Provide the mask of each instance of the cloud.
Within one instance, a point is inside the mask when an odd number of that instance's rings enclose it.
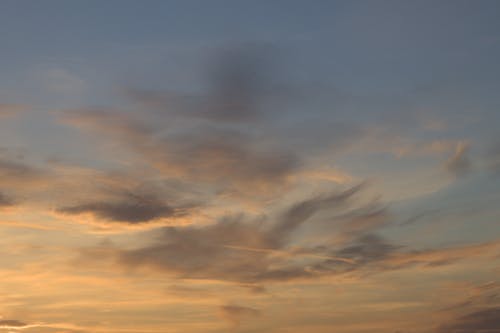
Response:
[[[37,168],[18,161],[13,160],[0,157],[0,176],[8,182],[11,180],[21,182],[21,181],[26,182],[32,181],[40,177],[42,172]]]
[[[287,234],[299,227],[304,222],[308,220],[314,213],[326,208],[331,208],[346,202],[351,197],[359,191],[363,185],[359,185],[342,192],[317,196],[303,201],[294,205],[288,209],[271,231],[271,234],[277,239],[281,239],[286,238]]]
[[[479,150],[481,139],[495,130],[495,115],[483,130],[485,109],[494,114],[497,101],[487,98],[498,90],[479,81],[496,79],[485,63],[472,58],[485,51],[484,60],[493,59],[498,46],[485,45],[475,33],[493,34],[492,28],[455,18],[451,28],[443,15],[461,4],[425,11],[428,16],[412,17],[413,5],[406,9],[395,3],[395,11],[359,3],[352,14],[346,2],[329,9],[321,4],[299,8],[290,3],[285,11],[279,4],[253,6],[245,8],[249,20],[236,13],[208,31],[202,32],[176,16],[183,13],[213,17],[197,4],[175,10],[173,20],[161,21],[170,7],[109,5],[104,8],[41,8],[35,13],[23,13],[29,18],[18,31],[36,43],[25,43],[38,54],[37,62],[63,63],[92,70],[84,76],[104,80],[88,85],[73,73],[56,67],[45,74],[53,98],[27,84],[28,99],[43,103],[1,134],[2,144],[34,154],[26,159],[5,157],[0,149],[0,207],[27,202],[13,213],[0,209],[4,246],[1,275],[2,312],[32,324],[36,318],[65,321],[70,317],[91,332],[225,332],[212,311],[235,325],[248,319],[256,332],[395,332],[389,326],[413,333],[434,324],[432,311],[468,292],[440,293],[440,285],[451,280],[484,281],[498,275],[498,243],[480,243],[496,237],[498,190],[472,189],[468,183],[461,202],[447,194],[427,195],[450,180],[436,172],[435,159],[441,159],[449,173],[461,177],[480,164],[465,141],[457,144],[456,138],[469,138]],[[195,82],[180,64],[210,48],[222,27],[240,27],[228,35],[262,36],[271,26],[274,33],[264,39],[277,39],[297,61],[281,84],[275,65],[267,60],[266,50],[244,48],[223,51],[203,82]],[[468,81],[472,90],[440,86],[437,71],[448,59],[480,71]],[[499,313],[484,313],[494,307],[485,301],[443,325],[443,331],[471,330],[472,325],[491,330],[492,325],[479,326]],[[455,34],[446,39],[454,46],[470,39],[479,43],[465,52],[443,52],[440,47],[408,49],[404,46],[433,42],[434,33],[444,36],[460,25],[475,36]],[[125,75],[146,82],[142,89],[128,89],[123,101],[107,95],[107,83],[119,69],[127,69]],[[75,249],[97,242],[92,223],[128,233],[107,235],[111,243],[82,250],[82,255],[96,267],[70,267]],[[83,58],[63,47],[53,47],[60,38],[48,32],[64,25],[63,40],[98,41],[103,50],[97,57],[83,44]],[[0,320],[10,330],[67,332],[75,325],[39,324],[36,328],[18,320]],[[409,204],[400,212],[402,220],[418,209],[429,223],[414,223],[421,215],[407,221],[403,229],[392,226],[392,209]],[[68,106],[78,100],[82,107],[57,114],[69,128],[55,123],[48,109],[55,105]],[[388,42],[404,38],[403,47],[377,49],[377,39],[365,40],[365,31]],[[162,43],[154,32],[164,26],[185,27],[180,37],[170,33]],[[294,96],[288,83],[295,80],[309,83],[327,80],[329,87],[312,84]],[[366,185],[351,186],[369,176],[381,187],[366,191]],[[15,106],[0,105],[0,117],[18,114]],[[108,21],[112,16],[139,28],[129,34],[126,25]],[[370,24],[355,25],[349,15],[357,13]],[[41,22],[49,22],[35,35],[25,33]],[[130,15],[154,20],[143,24],[127,19]],[[416,71],[407,65],[417,58],[425,60]],[[166,79],[159,63],[175,68]],[[419,85],[430,78],[433,83],[423,94]],[[216,13],[233,14],[232,8],[211,8]],[[24,228],[31,224],[45,230],[12,229],[9,224]],[[19,80],[34,67],[29,65],[13,78]],[[148,31],[152,34],[138,43],[131,39]],[[100,108],[80,103],[84,100],[111,106]],[[154,73],[136,75],[146,63]],[[335,30],[348,24],[346,39]],[[437,14],[444,24],[426,24]],[[51,25],[46,12],[60,13]],[[485,11],[481,8],[467,8],[468,15]],[[45,162],[53,153],[62,163]],[[307,23],[313,30],[302,29],[299,23]],[[418,320],[423,327],[407,328]],[[67,221],[91,223],[87,225],[73,225]],[[88,35],[100,31],[101,39]],[[385,199],[371,199],[375,192]],[[418,122],[424,113],[426,124]],[[198,43],[197,36],[209,37]],[[372,64],[388,64],[387,69]]]
[[[219,308],[222,317],[235,325],[239,325],[242,320],[250,318],[254,318],[258,317],[262,315],[261,311],[250,307],[235,305],[224,305]]]
[[[111,196],[105,196],[98,201],[93,201],[75,204],[59,208],[57,212],[74,215],[85,213],[91,214],[98,218],[111,222],[118,222],[132,224],[139,224],[156,220],[174,218],[186,215],[192,209],[196,207],[193,204],[180,206],[182,205],[175,206],[167,203],[161,198],[161,194],[157,194],[152,192],[138,189],[127,190],[127,189],[112,188],[108,191],[111,192]]]
[[[114,222],[132,225],[142,224],[153,221],[163,221],[186,217],[197,209],[205,199],[204,195],[199,193],[191,187],[185,186],[182,182],[176,183],[174,179],[158,179],[157,174],[138,172],[134,170],[114,171],[104,171],[60,163],[48,162],[39,166],[21,159],[0,155],[0,176],[2,180],[2,192],[0,192],[0,206],[17,204],[17,198],[23,198],[19,202],[25,205],[35,205],[46,209],[58,213],[69,215],[76,215],[87,214],[95,218],[91,221],[102,225],[107,222]]]
[[[362,187],[356,186],[343,191],[316,196],[302,201],[289,207],[282,215],[275,220],[262,219],[249,221],[240,216],[226,217],[216,223],[200,227],[191,226],[183,227],[167,227],[162,229],[157,241],[148,246],[132,250],[118,251],[117,255],[120,263],[128,267],[148,266],[183,277],[194,278],[207,278],[247,283],[274,280],[284,280],[314,275],[308,269],[310,262],[299,264],[292,259],[303,256],[316,261],[324,261],[326,256],[315,256],[311,253],[290,250],[290,235],[317,212],[335,209],[358,192]],[[342,258],[336,258],[331,255],[327,260],[337,263],[342,262]]]
[[[10,198],[0,192],[0,207],[4,207],[11,206],[14,204],[14,201]]]
[[[153,91],[141,89],[126,89],[126,95],[128,99],[120,109],[92,108],[70,109],[59,113],[61,122],[78,128],[87,133],[99,135],[102,140],[99,148],[120,151],[120,163],[125,159],[129,165],[146,165],[166,179],[173,179],[187,183],[193,188],[243,201],[267,201],[289,189],[304,178],[328,179],[346,183],[352,179],[348,176],[332,169],[319,169],[316,164],[309,167],[307,157],[311,152],[328,150],[333,146],[338,149],[358,139],[360,132],[344,122],[340,124],[328,119],[319,123],[315,117],[302,119],[296,105],[288,107],[287,103],[296,96],[289,94],[287,84],[281,84],[276,65],[269,58],[272,52],[265,47],[250,45],[223,50],[215,56],[214,66],[209,66],[206,84],[199,93],[176,91]],[[290,117],[291,123],[281,121],[285,112],[298,113]]]
[[[448,172],[452,174],[457,177],[462,176],[468,173],[471,169],[472,164],[468,155],[469,153],[469,145],[464,142],[459,142],[456,146],[454,155],[449,158],[446,162],[445,166]]]
[[[457,310],[462,312],[466,311],[470,312],[470,309],[487,308],[498,306],[500,302],[500,282],[494,281],[491,281],[477,285],[472,283],[463,283],[455,284],[451,283],[449,287],[454,291],[460,291],[459,298],[455,299],[453,303],[443,308],[443,312],[457,311]]]
[[[126,89],[126,95],[131,101],[150,109],[154,109],[170,116],[178,116],[197,119],[203,119],[210,122],[232,124],[255,122],[265,115],[263,108],[270,98],[276,99],[283,91],[283,87],[278,87],[276,82],[276,63],[272,61],[271,56],[272,51],[269,47],[254,45],[242,45],[238,47],[226,48],[218,52],[206,71],[206,92],[198,95],[193,95],[171,92],[152,91],[137,89]]]
[[[445,248],[432,249],[408,251],[395,254],[387,259],[384,263],[387,268],[401,268],[415,265],[419,265],[429,267],[436,267],[451,264],[467,258],[482,256],[495,256],[500,246],[500,242],[496,241]]]
[[[336,252],[336,256],[349,258],[355,261],[358,266],[365,264],[383,260],[393,255],[400,247],[390,244],[379,236],[372,234],[366,234],[356,239],[347,246]]]
[[[487,243],[441,249],[412,250],[390,242],[373,232],[386,223],[387,215],[381,210],[355,208],[341,215],[335,213],[342,209],[363,186],[355,186],[344,191],[311,197],[292,205],[276,218],[272,219],[247,220],[241,216],[226,217],[216,223],[205,226],[167,227],[160,230],[156,240],[149,245],[131,250],[110,249],[112,257],[125,267],[132,268],[148,267],[180,278],[201,279],[211,279],[236,282],[240,284],[256,284],[287,281],[297,279],[308,279],[350,272],[374,272],[403,269],[413,266],[422,266],[430,268],[451,264],[467,258],[490,255],[498,249],[498,242]],[[327,237],[305,240],[299,231],[300,227],[314,215],[321,212],[342,225],[346,216],[355,227],[348,228],[347,238],[343,238],[340,245],[336,242],[338,235],[334,233]],[[321,226],[312,224],[308,227],[318,228],[321,235]],[[298,237],[290,237],[296,232]]]
[[[340,230],[341,236],[345,239],[350,239],[358,237],[363,234],[367,234],[373,231],[389,224],[391,218],[389,213],[388,208],[377,202],[374,202],[352,210],[337,217],[346,221],[341,225]]]
[[[287,182],[289,177],[300,167],[300,159],[293,151],[261,144],[255,137],[243,131],[202,126],[194,128],[181,128],[174,131],[166,131],[146,124],[126,114],[107,110],[74,110],[64,114],[66,121],[78,127],[92,130],[116,140],[133,154],[130,158],[138,158],[137,163],[147,163],[164,177],[188,182],[199,188],[208,187],[215,191],[236,193],[241,196],[264,195],[278,191]]]
[[[182,278],[199,279],[211,279],[237,282],[241,284],[273,282],[280,282],[297,279],[308,279],[350,272],[375,272],[396,270],[417,266],[432,268],[452,264],[462,260],[479,256],[494,256],[499,247],[499,243],[495,242],[438,249],[413,250],[394,244],[375,234],[363,231],[340,247],[328,242],[316,246],[300,247],[291,242],[289,236],[300,224],[293,223],[287,226],[287,232],[278,231],[267,221],[244,221],[240,218],[228,218],[214,224],[203,227],[170,227],[163,230],[157,241],[147,246],[132,250],[113,249],[113,257],[118,259],[120,264],[130,268],[145,266]],[[294,210],[295,205],[282,215]],[[305,222],[309,216],[305,216],[301,222]],[[322,209],[321,205],[316,207],[318,211]]]
[[[500,307],[493,307],[480,310],[460,316],[449,323],[443,325],[436,331],[439,333],[453,333],[457,332],[464,333],[485,333],[483,332],[495,333],[500,332]]]
[[[32,200],[32,194],[45,185],[54,185],[50,182],[51,176],[47,171],[33,164],[31,164],[21,159],[8,156],[3,156],[0,153],[0,178],[2,181],[2,192],[0,192],[0,205],[12,205],[17,203],[17,198],[22,198],[22,202]]]
[[[155,218],[172,216],[174,214],[174,210],[167,205],[153,198],[145,198],[133,195],[129,195],[128,200],[114,203],[112,202],[100,202],[86,203],[73,206],[65,207],[59,209],[60,212],[70,214],[91,213],[106,220],[120,222],[135,223],[146,222]]]
[[[162,163],[165,167],[174,166],[194,179],[199,179],[213,183],[223,183],[225,187],[232,184],[241,189],[251,189],[262,186],[268,189],[272,186],[276,186],[286,181],[286,177],[292,173],[299,165],[298,157],[291,152],[275,150],[256,146],[249,137],[244,134],[231,131],[209,130],[196,135],[182,136],[170,142],[171,152]]]
[[[0,328],[15,329],[19,329],[29,327],[29,325],[21,321],[17,320],[0,320]]]
[[[118,203],[102,202],[97,202],[82,204],[74,206],[66,207],[59,209],[60,212],[70,214],[91,213],[98,217],[102,218],[106,220],[115,222],[138,223],[145,222],[162,217],[170,217],[175,216],[175,212],[173,208],[161,202],[157,202],[144,198],[138,198],[132,196],[129,201],[117,202]]]
[[[273,244],[258,227],[227,219],[211,226],[199,228],[190,227],[180,228],[165,228],[159,242],[143,248],[119,253],[120,262],[124,265],[130,267],[146,265],[171,273],[190,278],[210,278],[223,280],[244,281],[252,281],[258,279],[260,273],[267,270],[270,263],[266,253],[261,253],[232,249],[225,246],[235,244],[258,248],[266,248]]]

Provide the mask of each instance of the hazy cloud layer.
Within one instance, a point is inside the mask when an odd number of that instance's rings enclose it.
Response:
[[[89,0],[85,2],[2,2],[0,12],[0,40],[2,47],[0,97],[0,331],[6,333],[305,333],[500,333],[500,287],[498,282],[500,253],[500,146],[498,142],[500,91],[499,5],[493,1],[318,1],[311,4],[304,1],[155,1],[149,3]]]

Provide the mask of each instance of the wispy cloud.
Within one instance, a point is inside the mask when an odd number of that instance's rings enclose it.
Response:
[[[449,323],[443,325],[436,331],[440,333],[465,332],[475,333],[486,332],[500,332],[500,308],[495,307],[493,308],[488,308],[463,315],[456,318]]]
[[[456,176],[462,176],[471,171],[472,163],[468,155],[470,148],[468,144],[464,142],[459,142],[456,146],[454,154],[447,160],[446,165],[446,169],[451,173]]]
[[[240,325],[241,320],[255,318],[261,316],[262,312],[254,308],[244,306],[234,305],[225,305],[220,307],[220,312],[222,317],[230,322],[235,325]]]

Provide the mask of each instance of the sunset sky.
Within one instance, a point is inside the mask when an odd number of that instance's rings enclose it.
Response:
[[[185,1],[123,0],[0,0],[0,333],[499,333],[500,321],[500,1],[405,1],[189,0]]]

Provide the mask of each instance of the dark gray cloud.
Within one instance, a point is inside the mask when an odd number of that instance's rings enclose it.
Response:
[[[480,310],[461,316],[449,323],[443,325],[436,331],[439,333],[482,333],[486,332],[491,333],[495,333],[500,332],[500,307],[493,307]]]
[[[134,199],[128,202],[108,203],[110,202],[99,202],[83,204],[75,206],[61,208],[59,212],[70,214],[91,213],[106,220],[119,222],[136,223],[146,222],[161,217],[169,217],[174,215],[174,210],[166,204],[150,202]]]
[[[356,263],[358,265],[380,261],[388,257],[394,253],[399,249],[399,247],[389,243],[380,237],[374,234],[366,234],[356,239],[346,247],[336,252],[337,256],[353,259]]]
[[[28,324],[18,320],[0,320],[0,328],[22,328],[28,326]]]
[[[97,217],[107,221],[134,224],[142,223],[161,218],[169,218],[181,216],[186,214],[188,207],[173,207],[165,202],[155,194],[145,194],[138,192],[123,191],[117,194],[117,198],[106,198],[101,201],[88,202],[60,208],[57,211],[67,214],[72,214],[91,213]]]

